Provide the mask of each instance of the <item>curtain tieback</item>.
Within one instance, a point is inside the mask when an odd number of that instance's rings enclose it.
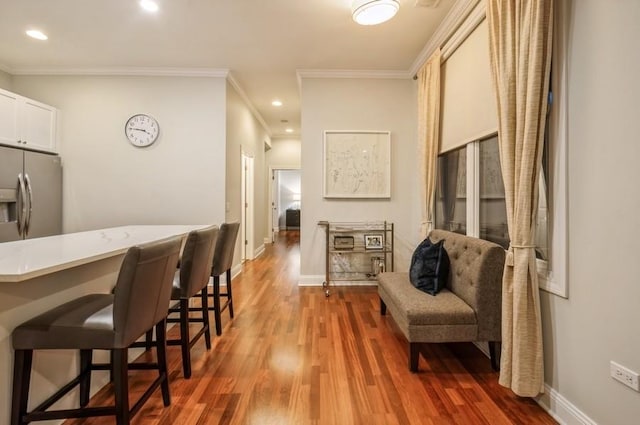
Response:
[[[517,244],[510,244],[507,253],[505,261],[505,265],[508,266],[513,267],[514,265],[514,249],[535,249],[537,245]]]

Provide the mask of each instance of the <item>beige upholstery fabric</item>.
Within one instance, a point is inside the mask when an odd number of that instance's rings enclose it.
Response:
[[[215,247],[211,272],[211,276],[220,276],[232,267],[234,250],[240,225],[239,222],[232,222],[230,223],[223,223],[220,227],[217,241]]]
[[[498,244],[441,230],[434,230],[429,234],[432,241],[444,240],[444,245],[450,257],[451,270],[446,288],[435,296],[430,295],[418,290],[410,283],[408,273],[395,272],[391,273],[383,273],[378,276],[378,293],[409,342],[500,341],[501,283],[505,255],[505,251]]]
[[[217,226],[210,226],[203,229],[190,232],[188,236],[181,256],[178,283],[179,291],[172,290],[172,299],[189,298],[194,296],[200,292],[208,283],[210,275],[210,269],[213,261],[214,249],[219,231]],[[176,287],[175,278],[174,279],[174,288]]]
[[[66,303],[33,318],[17,327],[12,334],[13,348],[17,350],[48,349],[103,349],[126,348],[166,316],[171,289],[171,285],[181,246],[181,238],[177,237],[167,240],[133,247],[128,250],[122,263],[114,294],[91,294]]]
[[[539,172],[542,158],[552,42],[553,0],[514,0],[508,1],[487,1],[487,10],[491,64],[497,100],[500,158],[505,190],[508,226],[511,243],[503,280],[503,336],[500,384],[510,388],[520,396],[535,396],[544,391],[544,375],[541,318],[535,255],[535,243]]]
[[[420,187],[422,215],[421,236],[424,237],[433,227],[434,196],[435,196],[437,158],[439,147],[440,113],[440,97],[441,91],[440,86],[441,52],[439,47],[420,70],[417,75],[418,79],[418,130],[420,157],[419,175],[421,180]]]

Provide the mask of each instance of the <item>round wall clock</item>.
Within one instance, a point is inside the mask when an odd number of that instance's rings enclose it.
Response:
[[[145,114],[136,114],[128,119],[125,125],[125,134],[131,144],[137,147],[145,147],[149,146],[155,142],[159,135],[159,126],[157,120],[149,115]]]

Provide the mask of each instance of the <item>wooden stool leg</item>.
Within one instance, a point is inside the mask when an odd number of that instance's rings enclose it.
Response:
[[[85,407],[89,403],[90,395],[91,376],[92,356],[92,350],[82,349],[84,350],[80,350],[80,372],[81,376],[80,385],[80,407]]]
[[[190,349],[189,320],[188,321],[189,312],[188,299],[180,299],[180,343],[182,352],[183,372],[186,379],[190,378],[191,374]]]
[[[208,285],[205,285],[201,292],[201,307],[203,324],[205,341],[206,346],[207,350],[211,350],[211,338],[209,318],[208,305]]]
[[[214,316],[216,329],[216,333],[219,337],[222,332],[221,320],[220,305],[220,280],[219,276],[213,276],[213,290],[214,312]]]
[[[166,352],[166,321],[163,320],[156,325],[157,344],[156,348],[160,378],[162,379],[161,384],[161,389],[164,406],[169,406],[171,402],[170,398],[169,383],[167,363]]]
[[[126,349],[114,349],[114,362],[113,366],[114,374],[114,390],[115,394],[116,422],[117,425],[129,425],[130,421],[129,414],[128,379],[128,350]]]
[[[151,350],[151,349],[153,345],[153,330],[151,329],[147,331],[145,335],[145,350],[147,351]]]
[[[231,276],[231,271],[230,269],[226,271],[227,290],[228,298],[228,307],[230,315],[230,318],[234,318],[233,301],[232,295]]]
[[[13,387],[12,400],[11,425],[23,425],[27,423],[22,420],[27,411],[28,398],[31,373],[33,350],[15,350],[14,359]]]

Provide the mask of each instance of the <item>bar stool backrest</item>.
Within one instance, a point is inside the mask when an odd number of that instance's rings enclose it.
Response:
[[[215,246],[219,231],[218,226],[211,226],[204,229],[190,232],[187,238],[180,262],[180,295],[183,299],[192,297],[202,290],[203,287],[208,284],[210,273],[210,266],[212,263]]]
[[[213,259],[213,263],[211,271],[211,276],[217,276],[221,275],[231,268],[233,260],[234,251],[240,223],[238,222],[234,222],[230,223],[223,223],[220,227],[218,238],[215,248]]]
[[[113,319],[116,344],[122,347],[128,347],[147,331],[166,317],[171,295],[172,283],[179,257],[181,245],[181,237],[176,237],[165,240],[131,247],[125,255],[116,284],[114,294]]]

